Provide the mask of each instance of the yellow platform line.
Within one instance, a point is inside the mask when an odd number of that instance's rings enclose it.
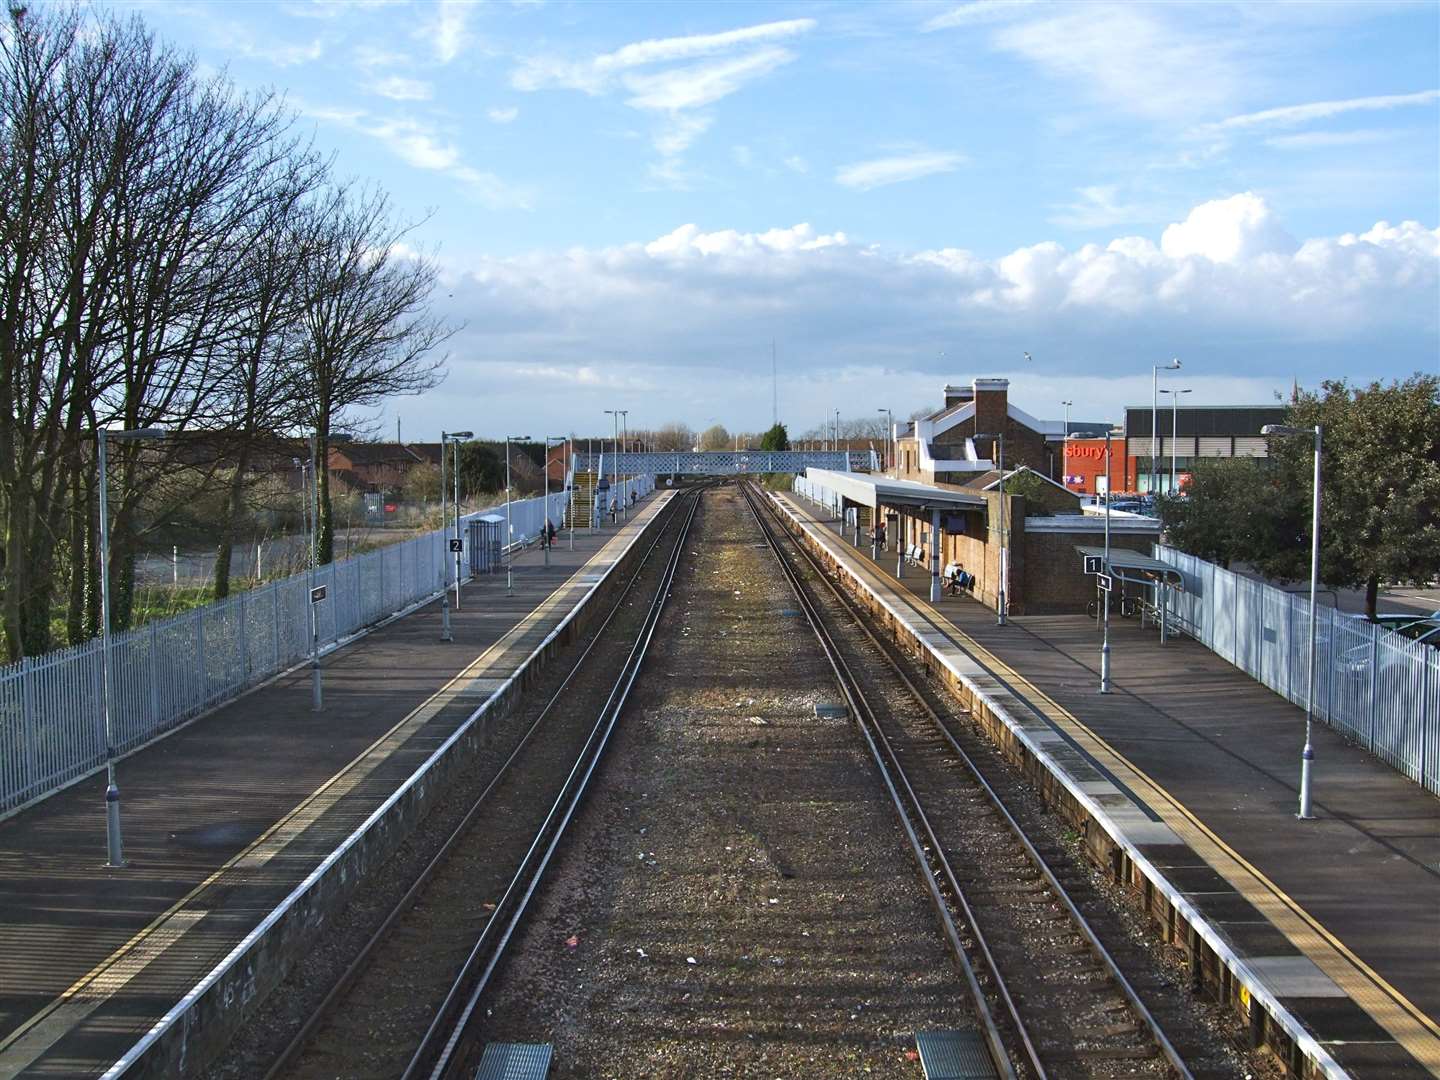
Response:
[[[1170,827],[1267,918],[1415,1058],[1432,1071],[1440,1070],[1440,1025],[1365,962],[1294,899],[1220,837],[1164,787],[1074,715],[949,620],[937,607],[907,590],[900,592],[869,560],[852,560],[849,551],[832,543],[834,538],[825,526],[791,500],[785,500],[811,535],[868,580],[870,587],[904,603],[984,666],[1042,709],[1048,717],[1084,736],[1087,750],[1114,772],[1130,774],[1129,787],[1145,790]]]
[[[180,934],[166,928],[206,890],[232,871],[262,868],[355,787],[436,714],[463,694],[467,685],[486,675],[515,643],[565,601],[561,595],[578,586],[587,590],[593,586],[579,581],[615,547],[627,541],[654,517],[654,512],[626,524],[527,615],[460,672],[324,782],[278,821],[74,982],[63,992],[0,1041],[0,1054],[8,1053],[42,1022],[52,1033],[41,1047],[26,1046],[31,1061],[61,1037],[63,1033],[134,979],[161,951],[145,944],[152,935],[161,935],[167,948],[200,919],[186,917]],[[0,1059],[0,1079],[28,1065]],[[73,1005],[66,1015],[67,1023],[46,1023],[59,1011]],[[644,509],[657,511],[669,501],[663,497]]]

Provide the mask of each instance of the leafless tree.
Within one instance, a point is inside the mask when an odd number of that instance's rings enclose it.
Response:
[[[679,422],[669,422],[660,427],[654,437],[656,449],[662,451],[674,451],[689,452],[696,444],[696,433],[686,425]]]
[[[294,393],[306,431],[313,432],[318,443],[320,498],[318,557],[323,564],[333,558],[333,526],[327,467],[330,433],[354,411],[393,396],[420,393],[437,385],[443,377],[444,356],[435,352],[457,329],[432,316],[427,305],[437,274],[433,260],[401,246],[413,226],[396,223],[385,194],[375,189],[341,186],[311,205],[304,237],[302,332]]]

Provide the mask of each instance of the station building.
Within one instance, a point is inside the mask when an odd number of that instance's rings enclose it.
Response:
[[[1115,493],[1145,494],[1154,491],[1184,490],[1194,461],[1203,457],[1266,457],[1267,441],[1260,433],[1262,425],[1286,423],[1287,411],[1285,405],[1188,406],[1174,410],[1163,406],[1157,411],[1158,431],[1152,443],[1152,409],[1148,406],[1127,406],[1123,426],[1111,432],[1111,487]],[[1103,494],[1106,489],[1105,438],[1072,437],[1064,441],[1062,480],[1066,487],[1078,494]],[[1152,453],[1157,458],[1158,486],[1152,486],[1151,471]],[[1175,484],[1171,480],[1172,451],[1175,456]]]

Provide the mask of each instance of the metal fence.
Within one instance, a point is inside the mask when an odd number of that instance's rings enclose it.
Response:
[[[1429,790],[1440,794],[1440,650],[1411,640],[1380,626],[1321,605],[1316,619],[1315,716]],[[1155,557],[1181,570],[1185,580],[1185,592],[1170,591],[1170,614],[1176,624],[1225,659],[1303,708],[1307,691],[1309,595],[1294,594],[1223,569],[1193,556],[1156,544]]]
[[[303,572],[179,615],[112,636],[113,693],[112,722],[117,752],[126,752],[305,659],[310,654],[309,572]],[[96,640],[0,667],[0,813],[47,794],[104,763],[101,642]],[[453,565],[444,531],[439,530],[316,569],[314,584],[326,586],[326,598],[317,605],[320,646],[325,648],[417,602],[439,594]],[[559,524],[570,493],[564,491],[550,495],[547,515],[544,497],[513,501],[509,506],[512,542],[518,546],[537,538],[547,516]],[[505,513],[504,503],[462,517]]]

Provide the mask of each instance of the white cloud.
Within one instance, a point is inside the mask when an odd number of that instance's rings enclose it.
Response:
[[[918,151],[913,153],[853,163],[837,168],[835,179],[840,185],[863,191],[878,187],[937,174],[953,172],[967,162],[966,156],[955,152],[935,151]]]
[[[533,204],[533,194],[526,189],[508,184],[493,173],[477,169],[465,163],[457,146],[426,122],[409,117],[376,117],[362,110],[307,105],[296,102],[302,112],[313,119],[338,125],[375,140],[412,167],[441,173],[456,181],[466,193],[493,209],[530,209]]]
[[[468,22],[475,5],[475,0],[439,0],[434,19],[425,27],[423,33],[428,38],[435,57],[442,64],[447,64],[455,60],[469,43]]]
[[[397,66],[409,63],[409,57],[400,52],[372,45],[364,44],[355,47],[352,53],[355,65],[368,73],[384,68]]]
[[[618,91],[627,93],[626,104],[639,111],[664,114],[667,118],[653,136],[653,144],[663,160],[650,166],[650,178],[672,187],[686,187],[689,173],[677,159],[713,122],[713,115],[683,116],[686,111],[707,108],[795,59],[794,53],[773,43],[805,33],[817,24],[807,18],[771,22],[722,32],[634,42],[582,62],[537,56],[525,59],[511,74],[511,86],[524,91],[558,88],[577,90],[592,96]]]
[[[800,155],[790,155],[783,159],[783,163],[790,171],[800,174],[808,173],[809,167],[808,163],[804,157]]]
[[[284,68],[297,66],[318,60],[325,54],[325,43],[318,38],[306,43],[278,43],[268,40],[262,42],[254,40],[248,32],[237,28],[229,38],[229,45],[240,55]]]
[[[396,75],[392,75],[370,84],[370,88],[376,93],[390,99],[400,101],[420,101],[429,100],[433,95],[433,86],[427,82]]]
[[[498,124],[510,124],[519,116],[519,109],[515,107],[490,107],[486,114],[489,120]]]
[[[1070,228],[1087,230],[1112,227],[1116,225],[1153,222],[1165,219],[1165,211],[1156,204],[1121,200],[1118,185],[1094,185],[1078,189],[1076,202],[1058,208],[1049,221]]]
[[[1283,150],[1300,150],[1367,145],[1390,141],[1402,137],[1405,132],[1383,129],[1365,129],[1337,132],[1309,132],[1275,136],[1265,139],[1266,145]]]
[[[1430,363],[1440,346],[1440,313],[1432,301],[1440,284],[1440,230],[1411,222],[1378,224],[1360,233],[1293,241],[1258,197],[1242,195],[1198,206],[1157,238],[1129,235],[1072,250],[1048,240],[992,259],[959,249],[889,252],[807,224],[755,233],[684,225],[647,243],[479,260],[458,276],[453,290],[473,328],[459,352],[477,357],[559,365],[621,362],[670,365],[669,384],[696,394],[725,391],[744,369],[735,358],[771,337],[797,344],[782,351],[792,372],[830,374],[849,365],[932,370],[938,343],[975,368],[1029,349],[1037,358],[1036,372],[1121,371],[1151,355],[1184,355],[1198,371],[1256,376],[1272,371],[1308,377],[1376,375]]]
[[[997,21],[1012,17],[1033,5],[1036,0],[973,0],[927,20],[922,26],[923,31],[929,32]]]
[[[624,86],[633,94],[626,102],[636,109],[658,111],[675,111],[708,105],[734,93],[747,83],[763,76],[794,59],[794,54],[787,49],[770,47],[727,60],[664,71],[653,74],[630,74],[623,77]]]
[[[1074,83],[1087,93],[1130,113],[1161,119],[1204,116],[1229,107],[1243,89],[1253,89],[1258,77],[1240,57],[1240,47],[1234,38],[1215,31],[1184,27],[1162,7],[1150,7],[1091,4],[1058,8],[1059,14],[1015,23],[998,29],[992,40],[998,48],[1022,56],[1054,76]]]
[[[1169,225],[1162,234],[1161,249],[1166,256],[1179,260],[1195,254],[1217,263],[1251,263],[1261,256],[1271,254],[1290,255],[1298,245],[1282,227],[1264,200],[1247,191],[1225,199],[1208,202],[1193,209],[1185,222]]]
[[[1425,105],[1440,100],[1440,90],[1425,90],[1417,93],[1373,96],[1349,99],[1316,102],[1275,108],[1233,116],[1206,127],[1215,130],[1247,129],[1264,126],[1293,126],[1358,111],[1376,111]]]

